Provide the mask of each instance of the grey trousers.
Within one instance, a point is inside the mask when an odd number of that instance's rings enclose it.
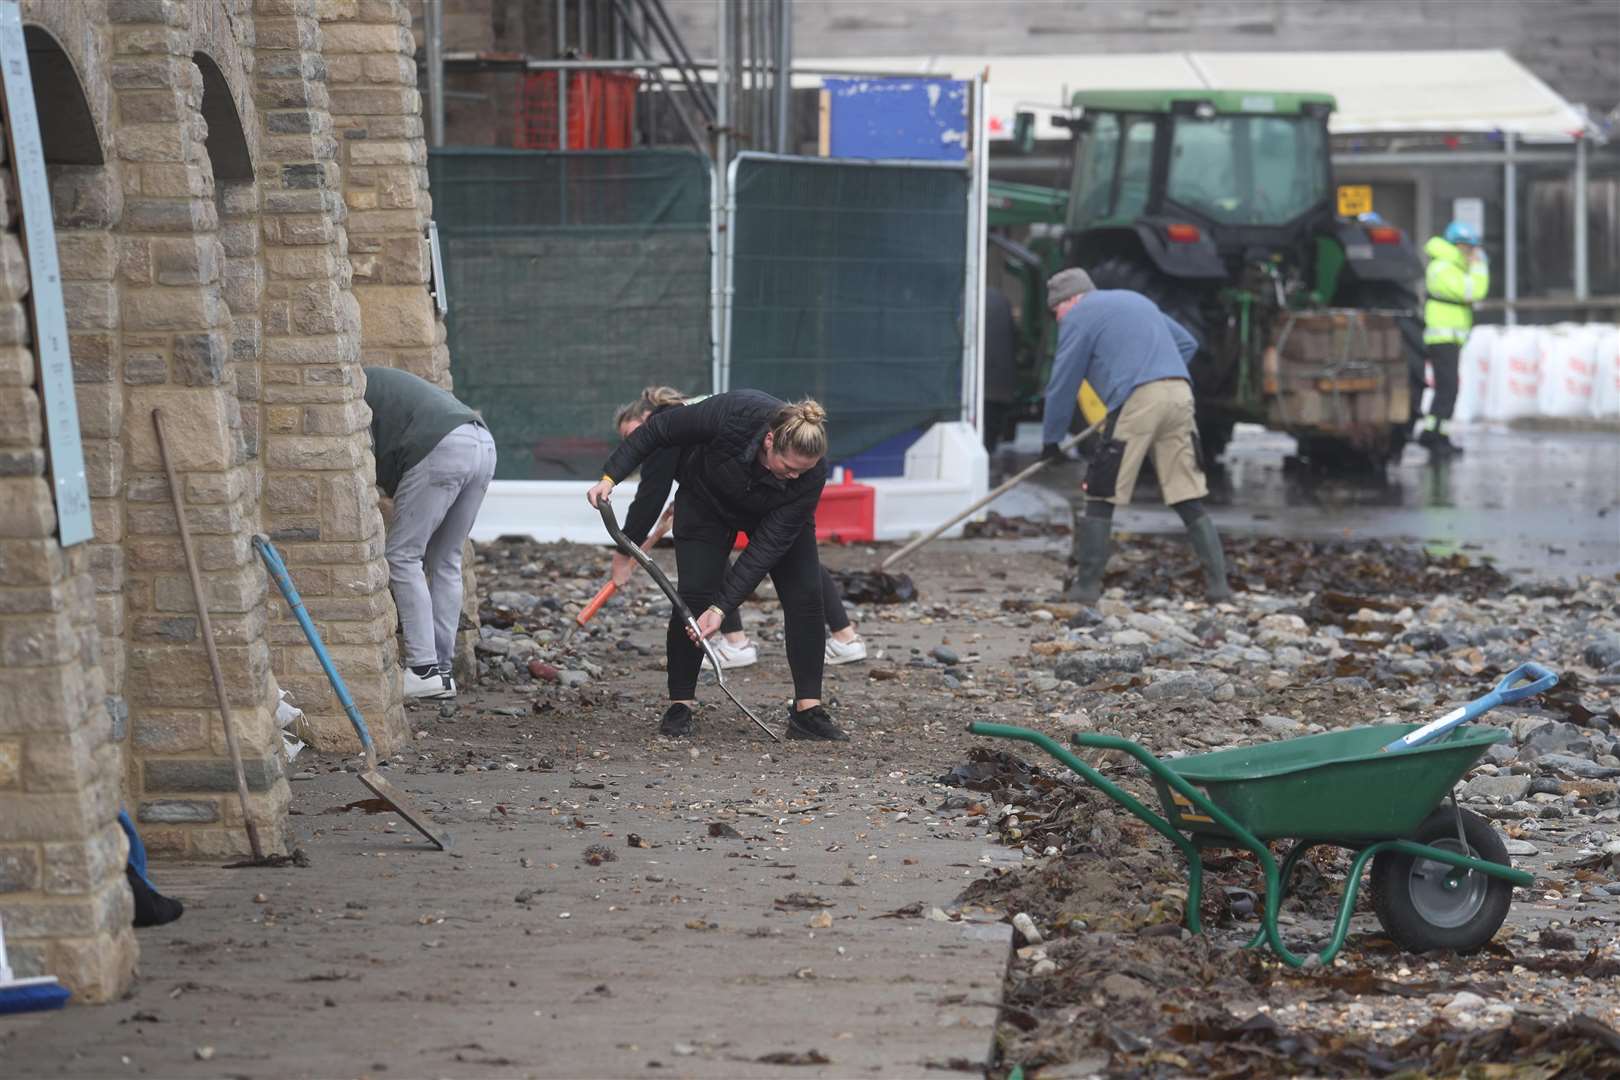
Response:
[[[462,601],[462,548],[486,494],[496,466],[496,448],[488,430],[470,422],[451,431],[426,458],[404,473],[394,495],[394,516],[385,544],[390,583],[402,626],[406,666],[448,665],[452,660]]]

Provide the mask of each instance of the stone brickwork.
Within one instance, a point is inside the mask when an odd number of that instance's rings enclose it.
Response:
[[[255,87],[264,131],[263,155],[258,167],[266,271],[262,354],[266,484],[265,525],[278,546],[343,678],[385,755],[408,735],[403,719],[392,601],[382,558],[384,534],[374,486],[375,466],[369,450],[369,412],[363,402],[360,311],[354,295],[342,188],[320,25],[315,0],[256,0],[257,66]],[[309,714],[324,745],[359,745],[303,635],[277,601],[278,617],[272,629],[276,676]]]
[[[388,0],[350,0],[326,5],[322,23],[345,200],[349,209],[349,239],[355,291],[362,312],[364,363],[401,368],[448,387],[449,369],[444,324],[439,320],[425,287],[431,275],[425,231],[431,211],[426,174],[426,150],[408,12]]]
[[[131,922],[131,902],[122,871],[128,851],[115,819],[120,793],[120,748],[113,735],[100,664],[96,585],[90,570],[94,544],[64,550],[55,539],[56,519],[46,471],[45,430],[26,306],[30,278],[20,243],[14,174],[0,188],[0,490],[0,919],[4,920],[10,960],[21,976],[53,973],[85,1001],[109,1001],[119,994],[132,976],[137,953]],[[0,155],[7,143],[0,132]]]
[[[209,603],[230,711],[250,771],[273,759],[276,746],[265,613],[265,577],[248,544],[258,516],[258,477],[244,425],[230,350],[235,319],[225,296],[219,172],[228,168],[217,148],[241,123],[227,86],[207,85],[195,57],[208,43],[207,26],[228,20],[216,1],[144,0],[109,5],[112,74],[118,122],[111,142],[125,197],[118,244],[122,347],[126,359],[124,527],[127,672],[123,689],[131,712],[130,797],[149,849],[156,854],[211,857],[242,853],[246,837],[230,816],[240,816],[193,597],[153,426],[153,410],[161,408]],[[148,804],[178,797],[217,805],[211,824],[154,822]],[[255,814],[262,834],[276,840],[289,791],[279,777],[256,796]]]
[[[273,720],[277,686],[292,692],[327,749],[358,746],[317,662],[250,547],[254,533],[273,536],[383,754],[407,740],[363,387],[362,358],[447,378],[443,329],[431,313],[421,232],[429,204],[407,17],[399,0],[23,0],[30,55],[67,60],[35,67],[95,532],[92,542],[63,550],[58,541],[26,307],[27,263],[18,238],[13,178],[0,185],[0,903],[14,962],[24,973],[56,973],[86,1001],[111,1000],[129,983],[136,957],[117,808],[127,806],[153,856],[216,859],[245,852],[247,839],[151,414],[163,410],[185,515],[194,539],[257,827],[272,850],[286,850],[289,794]]]

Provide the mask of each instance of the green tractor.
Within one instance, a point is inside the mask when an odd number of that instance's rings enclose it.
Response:
[[[1126,288],[1148,295],[1198,339],[1201,348],[1191,364],[1202,446],[1210,458],[1222,452],[1239,420],[1259,423],[1297,435],[1303,457],[1381,462],[1402,445],[1421,367],[1422,333],[1414,287],[1423,272],[1415,250],[1401,229],[1340,215],[1332,176],[1328,119],[1336,103],[1325,94],[1195,90],[1191,91],[1080,91],[1071,96],[1072,114],[1054,121],[1072,133],[1075,163],[1066,200],[1032,196],[1027,185],[993,184],[990,192],[991,224],[1063,218],[1058,250],[1037,261],[1087,268],[1099,288]],[[1025,258],[1025,280],[1033,280],[1037,269]]]

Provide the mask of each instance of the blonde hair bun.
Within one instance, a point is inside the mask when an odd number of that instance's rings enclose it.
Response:
[[[791,451],[798,454],[819,459],[826,454],[828,447],[826,429],[827,413],[821,404],[813,399],[807,398],[796,403],[785,405],[777,414],[771,426],[778,452]]]

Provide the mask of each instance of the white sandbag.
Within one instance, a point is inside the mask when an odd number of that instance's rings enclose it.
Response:
[[[1593,355],[1594,361],[1593,392],[1590,403],[1590,416],[1601,419],[1620,419],[1620,326],[1612,325],[1595,326]]]
[[[1459,361],[1459,389],[1453,415],[1454,421],[1466,423],[1483,417],[1489,389],[1492,357],[1501,328],[1494,325],[1474,326],[1461,351]]]
[[[1493,352],[1485,418],[1500,421],[1535,415],[1538,406],[1543,336],[1537,328],[1508,327],[1500,334]]]
[[[1541,364],[1537,403],[1537,415],[1556,418],[1586,417],[1590,414],[1595,368],[1596,336],[1589,327],[1577,324],[1561,324],[1542,328]]]

